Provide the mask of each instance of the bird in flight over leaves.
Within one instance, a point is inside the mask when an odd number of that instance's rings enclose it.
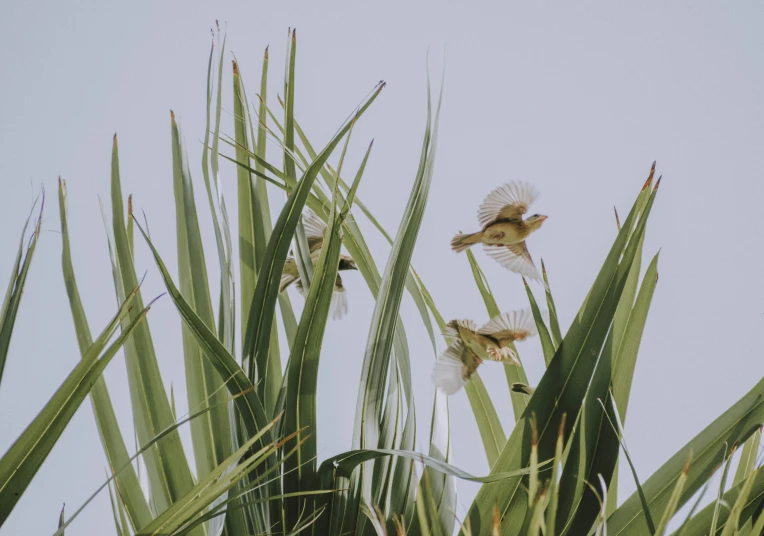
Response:
[[[303,222],[312,262],[315,267],[320,256],[327,224],[316,214],[308,208],[303,218]],[[291,254],[286,260],[280,281],[279,292],[283,292],[293,283],[302,296],[306,296],[307,294],[300,277],[295,257]],[[341,277],[338,272],[336,280],[330,308],[332,319],[340,319],[348,312],[348,305],[345,288]],[[356,264],[350,256],[340,255],[338,270],[341,271],[358,269]]]
[[[498,315],[489,321],[485,326],[478,328],[474,322],[466,319],[449,321],[442,334],[453,341],[445,351],[437,359],[433,369],[432,376],[435,385],[449,395],[454,393],[464,386],[484,360],[489,360],[509,364],[520,365],[512,344],[536,335],[536,330],[532,314],[529,310],[520,310]]]
[[[451,241],[451,248],[458,253],[478,243],[482,243],[486,253],[504,267],[529,279],[543,280],[533,261],[526,244],[526,239],[543,225],[548,216],[536,214],[523,218],[531,205],[538,196],[538,191],[528,183],[519,181],[508,183],[495,189],[485,198],[478,211],[478,219],[482,229],[476,233],[458,234]]]

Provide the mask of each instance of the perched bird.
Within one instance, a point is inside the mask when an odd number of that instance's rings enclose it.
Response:
[[[327,225],[309,208],[303,218],[304,227],[313,265],[317,264],[321,251],[325,232]],[[306,292],[301,280],[294,256],[290,256],[285,263],[280,282],[279,292],[283,292],[287,288],[294,283],[301,295],[306,296]],[[336,278],[334,291],[330,308],[332,319],[340,319],[347,313],[348,305],[345,288],[339,273]],[[354,260],[350,256],[340,255],[338,270],[341,271],[358,269]]]
[[[541,276],[534,264],[525,242],[528,236],[541,227],[548,216],[535,214],[523,219],[523,216],[538,195],[537,189],[523,181],[508,183],[495,189],[485,198],[478,211],[478,219],[482,229],[476,233],[458,234],[451,240],[451,246],[454,251],[461,252],[477,243],[482,243],[486,253],[503,266],[530,279],[542,280]]]
[[[519,365],[517,357],[511,346],[514,342],[521,341],[537,334],[531,312],[527,310],[521,310],[499,315],[490,320],[486,325],[480,328],[470,320],[451,320],[443,331],[444,336],[454,339],[445,352],[438,357],[434,366],[432,376],[435,385],[449,395],[459,390],[470,378],[485,359],[505,363]]]

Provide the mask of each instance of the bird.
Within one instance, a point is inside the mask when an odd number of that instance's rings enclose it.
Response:
[[[540,214],[533,214],[523,219],[530,206],[538,196],[538,192],[531,184],[521,181],[505,183],[488,194],[478,209],[478,221],[482,228],[479,232],[454,235],[451,244],[452,249],[458,253],[463,251],[477,243],[482,243],[486,253],[504,267],[529,279],[543,280],[533,261],[526,244],[526,239],[543,225],[548,216]]]
[[[312,265],[316,264],[320,256],[326,228],[326,224],[313,210],[307,209],[303,217],[303,222],[309,249]],[[302,296],[306,297],[307,293],[300,277],[295,257],[291,255],[286,261],[283,269],[278,292],[284,292],[293,283]],[[348,305],[345,288],[339,272],[335,281],[335,285],[330,307],[331,317],[336,320],[340,319],[348,312]],[[357,270],[357,264],[349,255],[341,255],[339,260],[338,271]]]
[[[452,320],[444,327],[443,336],[454,340],[437,359],[432,372],[432,379],[436,386],[450,396],[464,386],[485,359],[509,364],[520,365],[517,355],[512,348],[512,344],[536,335],[536,330],[530,310],[519,310],[497,315],[479,329],[473,321],[468,319]]]

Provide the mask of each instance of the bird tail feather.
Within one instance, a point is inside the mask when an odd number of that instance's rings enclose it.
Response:
[[[451,242],[451,246],[454,251],[458,253],[463,251],[469,248],[474,244],[479,242],[479,233],[470,233],[466,234],[459,234],[455,235]]]

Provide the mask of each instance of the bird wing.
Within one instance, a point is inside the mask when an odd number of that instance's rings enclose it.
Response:
[[[320,248],[323,242],[325,231],[327,227],[326,223],[311,209],[307,209],[303,215],[303,224],[310,251],[313,252]]]
[[[444,337],[459,338],[458,326],[460,326],[474,332],[477,331],[478,327],[472,320],[466,319],[456,319],[450,321],[443,330],[442,333]]]
[[[484,249],[487,254],[506,268],[527,278],[537,280],[542,280],[541,275],[537,269],[527,248],[525,241],[506,246],[500,246],[484,245]]]
[[[297,284],[302,288],[298,277],[290,274],[285,273],[281,276],[279,288],[279,292],[283,292],[288,286],[297,280]]]
[[[530,184],[522,181],[506,183],[488,194],[479,208],[478,213],[479,224],[484,228],[498,220],[520,220],[538,195],[538,191]]]
[[[433,368],[432,375],[432,379],[436,387],[440,389],[449,395],[453,394],[466,384],[466,379],[463,372],[464,366],[463,357],[467,352],[466,346],[459,340],[456,340],[438,357]]]
[[[531,310],[524,309],[505,313],[498,315],[493,318],[485,325],[478,330],[479,334],[489,336],[496,339],[511,339],[515,340],[522,339],[536,335],[536,329]]]
[[[338,273],[335,284],[334,291],[332,295],[329,311],[330,311],[330,315],[333,320],[340,320],[348,311],[348,304],[346,290],[342,283],[342,279]],[[307,297],[307,294],[300,278],[294,285],[303,297]]]
[[[341,319],[348,312],[348,303],[346,290],[342,283],[342,279],[338,273],[335,284],[335,289],[333,293],[330,308],[331,315],[332,319],[337,320]]]

